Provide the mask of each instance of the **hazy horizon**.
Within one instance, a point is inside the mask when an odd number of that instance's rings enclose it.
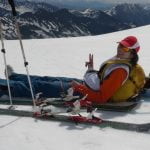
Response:
[[[83,2],[81,3],[86,2],[84,3],[93,2],[91,3],[95,2],[108,3],[142,3],[140,4],[146,3],[150,3],[150,0],[104,0],[106,1],[102,0],[28,0],[31,1],[36,1],[45,2],[43,1],[49,2],[53,2],[64,3],[68,2],[69,3],[74,2],[72,3],[76,2],[74,3]]]
[[[144,4],[142,5],[150,4],[150,0],[13,0],[16,1],[22,1],[39,2],[45,2],[58,7],[61,8],[74,9],[81,10],[89,8],[94,9],[98,9],[96,10],[102,9],[100,10],[105,10],[109,9],[118,4],[127,3],[133,4],[131,3],[140,4]],[[6,0],[0,0],[2,2],[6,2]]]

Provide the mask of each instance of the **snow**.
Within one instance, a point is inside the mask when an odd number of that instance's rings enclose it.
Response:
[[[45,121],[35,120],[31,118],[24,118],[14,117],[2,116],[0,120],[0,127],[1,131],[0,138],[1,150],[13,149],[17,150],[21,149],[24,150],[28,149],[29,150],[35,150],[33,149],[40,150],[54,150],[58,149],[65,150],[94,150],[102,149],[103,150],[114,149],[131,150],[129,149],[142,150],[140,149],[148,150],[149,146],[149,135],[141,133],[134,133],[126,131],[117,130],[113,130],[110,128],[105,129],[101,129],[97,127],[91,127],[82,125],[78,126],[70,124],[63,123],[57,122],[49,122]]]
[[[149,140],[150,136],[149,133],[141,133],[118,130],[110,128],[100,128],[92,126],[80,125],[77,126],[72,124],[67,123],[55,122],[36,120],[32,118],[16,117],[1,115],[0,118],[0,150],[11,150],[9,149],[20,150],[57,150],[59,149],[64,150],[111,150],[109,149],[116,150],[149,150],[150,144]],[[38,75],[62,76],[82,78],[83,75],[86,70],[84,64],[87,59],[88,61],[88,54],[93,53],[94,55],[95,69],[98,69],[100,64],[105,60],[116,54],[117,43],[116,42],[121,40],[128,35],[133,35],[137,37],[141,46],[141,50],[139,53],[140,59],[139,63],[143,66],[147,75],[149,74],[150,56],[149,48],[150,30],[150,25],[133,29],[102,35],[73,38],[69,38],[29,40],[23,40],[23,43],[27,60],[29,63],[29,73],[33,75],[37,74]],[[15,41],[4,41],[6,52],[7,63],[12,65],[15,71],[19,73],[25,73],[22,56],[19,44],[19,42],[14,40]],[[0,55],[0,77],[4,79],[4,68],[3,55]],[[147,109],[143,107],[143,114],[140,118],[141,122],[149,119],[148,117],[150,113]],[[132,114],[128,114],[125,116],[120,116],[120,121],[126,116],[126,120],[136,122],[136,118],[128,117]],[[111,113],[106,114],[104,115],[110,119]]]
[[[33,8],[23,7],[25,6],[21,6],[18,8],[17,9],[18,12],[19,10],[20,14],[23,14],[27,12],[33,12],[34,14],[35,10]]]

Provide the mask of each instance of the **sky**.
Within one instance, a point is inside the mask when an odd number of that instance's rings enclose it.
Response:
[[[113,3],[150,3],[150,0],[38,0],[41,1],[46,1],[51,2],[52,1],[59,2],[63,3],[61,2],[79,2],[77,1],[82,2],[80,1],[85,2],[101,2],[106,3],[104,2]],[[34,0],[30,0],[32,1]]]
[[[144,5],[148,3],[149,4],[150,4],[150,0],[28,0],[29,1],[42,2],[46,2],[61,8],[78,9],[85,9],[89,8],[96,9],[107,9],[113,7],[115,5],[125,3],[129,3],[144,4]],[[19,1],[24,1],[22,0],[21,0]],[[26,0],[24,0],[26,1],[28,1]]]
[[[127,2],[132,3],[150,3],[150,0],[104,0],[106,1],[102,0],[83,0],[82,1],[89,2],[95,2],[93,1],[98,2],[104,2],[117,3],[123,3]],[[60,2],[64,1],[68,1],[72,2],[76,1],[80,1],[82,0],[55,0],[56,1],[60,1]],[[52,0],[48,0],[50,1]]]
[[[124,2],[128,3],[126,2],[131,3],[148,3],[149,2],[150,4],[150,0],[105,0],[105,2],[118,3],[126,3]],[[84,0],[87,1],[93,1],[104,2],[104,0]],[[70,1],[71,1],[72,0],[70,0]]]

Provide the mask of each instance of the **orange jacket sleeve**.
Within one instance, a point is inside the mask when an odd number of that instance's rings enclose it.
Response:
[[[92,103],[96,103],[98,104],[107,102],[114,94],[117,90],[118,89],[120,88],[122,84],[125,80],[127,76],[127,72],[123,69],[121,68],[119,68],[113,71],[112,72],[109,76],[110,77],[107,77],[100,86],[100,90],[98,91],[94,91],[86,86],[82,84],[81,84],[74,86],[74,90],[84,95],[87,95],[87,100],[94,102]]]

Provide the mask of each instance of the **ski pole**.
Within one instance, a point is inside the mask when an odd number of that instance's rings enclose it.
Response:
[[[10,107],[12,107],[13,106],[11,92],[10,88],[10,84],[8,74],[7,64],[6,57],[6,52],[4,46],[4,40],[2,30],[3,32],[2,24],[2,20],[0,17],[0,29],[1,41],[2,47],[1,51],[3,54],[4,61],[5,67],[5,73],[7,81],[8,90],[10,102]]]
[[[24,62],[24,65],[26,69],[28,81],[29,83],[31,94],[33,102],[33,106],[35,107],[36,105],[33,91],[30,77],[28,68],[28,64],[29,64],[26,59],[25,54],[24,48],[23,45],[20,31],[19,26],[17,19],[17,12],[16,12],[14,0],[8,0],[9,3],[12,9],[12,12],[15,23],[16,29],[20,44],[22,54]]]

